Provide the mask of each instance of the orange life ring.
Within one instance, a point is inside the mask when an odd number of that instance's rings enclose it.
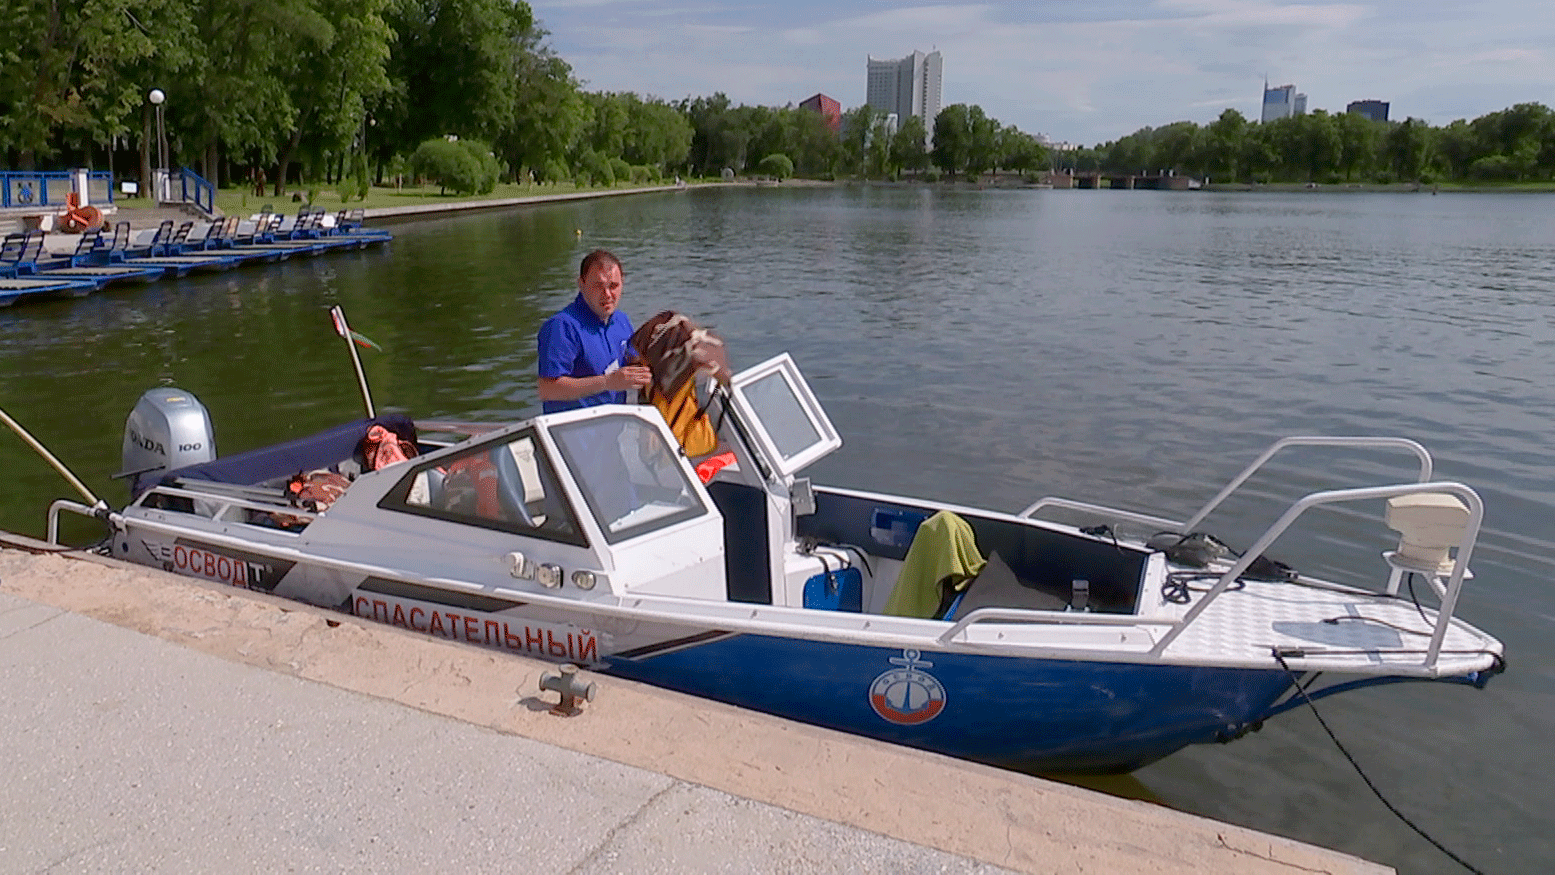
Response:
[[[72,205],[60,216],[60,225],[62,230],[69,233],[78,233],[102,227],[104,219],[103,212],[93,205],[79,206]]]

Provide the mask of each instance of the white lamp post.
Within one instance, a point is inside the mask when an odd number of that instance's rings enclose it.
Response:
[[[166,99],[165,93],[161,89],[155,88],[148,93],[148,100],[155,108],[158,144],[158,167],[154,172],[153,193],[159,203],[168,200],[168,161],[167,146],[165,134],[163,105]]]

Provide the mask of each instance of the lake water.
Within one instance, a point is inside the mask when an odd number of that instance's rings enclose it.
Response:
[[[1488,517],[1459,613],[1506,641],[1511,669],[1484,689],[1411,684],[1327,699],[1320,710],[1386,795],[1426,830],[1488,873],[1555,871],[1549,816],[1555,800],[1546,765],[1555,733],[1555,515],[1548,432],[1555,387],[1555,199],[1538,195],[1001,191],[782,187],[673,192],[397,223],[392,246],[0,311],[0,403],[111,501],[125,497],[115,481],[124,418],[143,389],[174,384],[199,396],[213,413],[219,447],[229,452],[308,433],[357,414],[361,406],[347,356],[326,315],[334,303],[386,351],[362,353],[377,401],[418,415],[502,421],[536,410],[534,334],[542,318],[570,301],[578,258],[595,245],[614,249],[627,265],[624,309],[640,321],[663,307],[683,310],[721,332],[740,366],[792,351],[844,436],[844,447],[813,470],[817,481],[1015,510],[1044,495],[1060,495],[1185,517],[1267,445],[1285,434],[1386,434],[1413,437],[1433,449],[1440,478],[1466,481],[1485,497]],[[1194,747],[1105,788],[1348,851],[1412,872],[1453,872],[1453,864],[1387,814],[1306,711],[1292,712],[1232,745]],[[1300,493],[1411,477],[1410,459],[1383,454],[1291,454],[1205,527],[1244,547]],[[1270,552],[1311,574],[1380,576],[1389,534],[1355,510],[1319,514]],[[0,528],[41,536],[48,499],[71,496],[67,486],[15,438],[0,433],[0,465],[12,486],[0,500]]]

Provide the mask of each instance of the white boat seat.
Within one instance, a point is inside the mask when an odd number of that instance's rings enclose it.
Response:
[[[526,504],[524,482],[517,463],[507,444],[500,444],[492,448],[490,458],[498,474],[497,485],[498,498],[505,514],[512,520],[534,528],[536,524]]]
[[[441,509],[444,505],[444,490],[445,474],[440,468],[430,468],[425,473],[428,492],[427,503],[432,507]]]

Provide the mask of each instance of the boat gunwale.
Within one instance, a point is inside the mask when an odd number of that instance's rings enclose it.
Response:
[[[1237,669],[1280,669],[1272,652],[1257,658],[1207,657],[1189,652],[1150,653],[1159,638],[1147,626],[1175,627],[1180,618],[1145,618],[1134,615],[1029,611],[1029,619],[977,624],[988,634],[1001,634],[1002,641],[979,640],[965,636],[943,640],[949,621],[799,608],[648,594],[615,595],[600,591],[585,599],[543,591],[514,589],[450,577],[427,576],[388,567],[305,551],[296,546],[268,543],[171,521],[167,516],[186,516],[173,510],[141,508],[138,514],[109,513],[109,522],[125,531],[136,525],[171,535],[201,538],[221,546],[267,554],[274,558],[320,566],[427,587],[516,598],[555,610],[568,610],[603,617],[649,621],[803,640],[810,639],[863,646],[969,653],[992,656]],[[1499,649],[1476,650],[1485,660],[1441,660],[1435,667],[1374,661],[1324,659],[1316,648],[1308,655],[1283,657],[1294,671],[1330,671],[1350,675],[1395,676],[1423,679],[1460,676],[1493,668],[1501,656]],[[1132,650],[1077,643],[1068,646],[1002,637],[1013,630],[1049,635],[1057,625],[1086,631],[1132,629],[1143,633],[1149,641]],[[1489,642],[1496,639],[1460,619],[1450,621],[1463,632]],[[300,533],[254,527],[277,536],[300,540]],[[190,518],[224,529],[233,523],[194,517]],[[144,515],[151,512],[165,518],[160,520]]]

